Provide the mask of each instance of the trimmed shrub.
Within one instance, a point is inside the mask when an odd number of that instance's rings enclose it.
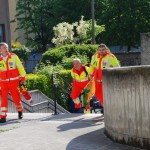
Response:
[[[73,55],[78,55],[76,56],[80,55],[82,56],[86,55],[89,60],[91,60],[92,55],[97,51],[98,45],[93,45],[89,44],[83,45],[76,44],[72,45],[68,45],[62,46],[58,48],[56,48],[50,49],[43,54],[42,62],[45,63],[49,62],[54,65],[59,62],[60,63],[62,63],[62,61],[64,57],[68,58],[72,56]]]
[[[51,97],[50,91],[51,89],[50,85],[52,84],[51,81],[51,80],[48,76],[40,74],[27,74],[26,79],[26,83],[29,90],[33,90],[37,89],[39,90],[49,97]]]

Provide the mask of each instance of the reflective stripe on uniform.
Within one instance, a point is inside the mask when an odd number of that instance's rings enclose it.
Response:
[[[77,99],[73,99],[73,101],[75,104],[79,104],[80,102],[79,98],[75,98]]]
[[[0,79],[2,81],[10,81],[19,79],[19,76],[17,77],[6,79],[4,80]]]
[[[0,118],[6,118],[7,115],[6,112],[1,112],[0,114]]]
[[[81,82],[88,81],[90,79],[86,79],[82,80],[74,80],[77,82]]]
[[[1,72],[8,70],[6,69],[1,69]]]
[[[22,105],[16,105],[16,108],[17,110],[22,112],[24,110]]]
[[[18,63],[20,64],[17,64],[17,67],[22,66],[22,63]]]
[[[20,77],[25,77],[25,73],[24,75],[20,75]]]
[[[98,70],[99,68],[100,67],[95,67],[93,68]]]
[[[111,56],[109,54],[108,57],[107,62],[109,62],[105,65],[108,67],[110,67],[110,62]]]
[[[1,112],[7,112],[7,110],[8,112],[7,107],[1,107]]]
[[[1,112],[0,115],[5,116],[6,116],[6,112]]]
[[[101,82],[102,82],[102,80],[96,80],[94,81]]]
[[[30,103],[32,102],[32,98],[28,99],[30,100],[26,100]]]

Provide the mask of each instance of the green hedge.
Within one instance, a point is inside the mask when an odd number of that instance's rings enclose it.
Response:
[[[69,95],[66,94],[61,88],[57,87],[57,88],[53,86],[52,81],[52,76],[43,75],[39,74],[27,74],[26,79],[27,77],[26,83],[29,90],[32,90],[39,89],[39,90],[50,98],[54,100],[56,99],[58,103],[59,104],[66,109],[69,110],[69,106],[68,101]],[[72,82],[72,79],[70,74],[70,70],[62,70],[59,74],[66,80],[70,83]],[[61,79],[57,77],[56,79],[56,75],[54,75],[54,82],[56,82],[57,81],[60,86],[65,90],[68,89],[68,85]]]
[[[48,76],[40,74],[27,74],[26,79],[26,83],[29,90],[33,90],[38,89],[42,92],[49,97],[50,97],[51,93],[50,95],[50,85],[52,84],[51,81],[51,80]]]
[[[45,63],[49,62],[54,65],[58,62],[60,62],[61,63],[64,57],[68,57],[68,58],[72,56],[73,55],[86,55],[89,59],[90,61],[92,56],[97,50],[98,46],[99,45],[93,45],[89,44],[83,45],[76,44],[72,45],[67,45],[56,48],[50,49],[44,53],[42,58],[42,62]]]

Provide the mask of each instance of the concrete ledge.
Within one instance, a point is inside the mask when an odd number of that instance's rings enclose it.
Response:
[[[106,133],[112,140],[126,144],[137,146],[148,149],[150,149],[150,90],[149,92],[150,86],[150,67],[149,65],[145,66],[127,67],[107,69],[104,69],[103,74],[103,86],[104,90],[105,110],[105,127]]]
[[[124,144],[133,146],[143,148],[149,150],[150,146],[150,139],[146,138],[138,138],[135,136],[131,136],[126,134],[118,133],[117,132],[112,130],[108,128],[106,128],[108,129],[104,131],[105,135],[114,141],[120,143],[120,144]]]

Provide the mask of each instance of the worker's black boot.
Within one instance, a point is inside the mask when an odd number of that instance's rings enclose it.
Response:
[[[1,118],[0,121],[0,123],[5,123],[6,122],[6,118]]]
[[[102,107],[101,113],[104,115],[104,107]]]
[[[18,112],[18,119],[22,119],[23,117],[23,113],[19,111]]]

